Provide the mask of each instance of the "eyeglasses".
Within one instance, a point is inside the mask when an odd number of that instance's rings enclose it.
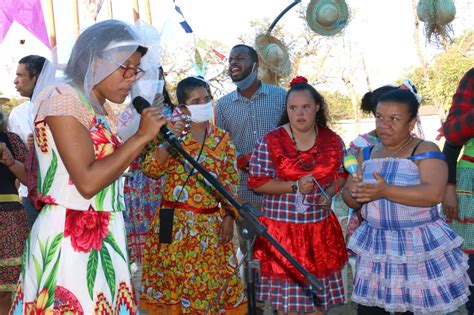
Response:
[[[331,201],[331,197],[327,194],[325,190],[313,176],[312,179],[316,186],[317,187],[313,193],[309,194],[304,194],[303,197],[302,204],[306,206],[311,206],[324,205]],[[327,187],[329,184],[325,186]]]
[[[123,74],[123,78],[125,79],[129,79],[135,76],[137,80],[141,78],[145,73],[146,72],[142,69],[138,67],[134,68],[135,67],[130,67],[122,65],[117,65],[123,70],[124,70]]]

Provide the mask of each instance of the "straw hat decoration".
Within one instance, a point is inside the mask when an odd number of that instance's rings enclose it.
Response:
[[[319,34],[325,36],[332,36],[338,33],[347,25],[349,17],[349,11],[345,0],[311,0],[307,8],[306,15],[306,20],[310,29]]]
[[[0,108],[6,103],[10,101],[10,99],[5,97],[0,97]]]
[[[417,5],[417,15],[419,20],[425,23],[424,28],[426,36],[429,42],[433,42],[437,44],[451,40],[452,28],[450,24],[454,19],[456,14],[456,9],[453,0],[420,0]]]
[[[266,34],[259,34],[255,40],[255,48],[259,56],[259,76],[264,82],[273,84],[277,83],[278,79],[289,74],[291,69],[291,64],[287,47],[282,42],[272,35]]]

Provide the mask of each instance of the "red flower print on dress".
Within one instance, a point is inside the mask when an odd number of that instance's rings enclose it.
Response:
[[[45,204],[57,205],[55,198],[49,195],[44,196],[43,194],[39,194],[38,197],[39,201],[40,201]]]
[[[95,211],[91,206],[88,211],[83,211],[67,209],[66,214],[64,237],[71,237],[71,245],[75,251],[89,253],[92,247],[93,248],[98,251],[101,249],[104,240],[109,233],[108,226],[110,218],[110,212]]]
[[[104,123],[101,119],[96,117],[92,123],[94,125],[91,129],[90,133],[92,140],[94,148],[96,158],[100,159],[114,152],[114,150],[120,146],[120,142],[116,136],[112,134],[112,132],[108,129],[106,127]]]

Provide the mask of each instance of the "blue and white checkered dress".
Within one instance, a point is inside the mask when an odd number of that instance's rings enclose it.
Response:
[[[445,314],[455,310],[466,302],[469,291],[470,281],[466,273],[467,267],[467,257],[460,248],[463,239],[453,232],[439,215],[436,207],[414,207],[393,202],[386,199],[380,199],[365,204],[362,209],[362,214],[365,220],[352,236],[348,247],[357,254],[357,264],[352,296],[352,300],[360,304],[380,307],[391,312],[403,312],[410,311],[416,314]],[[417,165],[409,159],[384,158],[380,159],[365,160],[362,165],[364,182],[374,182],[373,172],[379,172],[389,185],[407,186],[420,184],[420,177]]]

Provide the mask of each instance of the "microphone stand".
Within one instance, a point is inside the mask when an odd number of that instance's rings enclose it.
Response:
[[[249,247],[247,255],[245,268],[247,289],[248,315],[256,315],[255,280],[255,268],[256,264],[253,260],[252,254],[251,241],[257,236],[262,236],[266,239],[302,274],[313,288],[319,291],[322,289],[322,284],[315,276],[311,274],[292,256],[269,234],[265,226],[260,223],[258,219],[259,213],[254,207],[247,203],[240,205],[227,191],[214,176],[213,176],[192,157],[180,144],[174,135],[170,132],[162,132],[170,146],[180,154],[197,170],[204,176],[207,181],[225,197],[239,212],[244,221],[243,226],[240,231],[242,236],[246,241]]]

